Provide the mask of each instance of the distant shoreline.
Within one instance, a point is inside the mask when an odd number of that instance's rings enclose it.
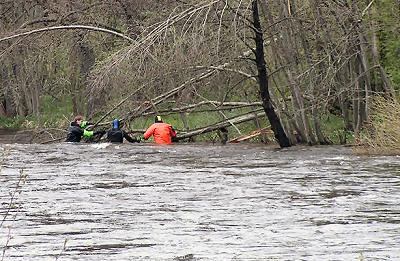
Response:
[[[33,130],[10,129],[4,128],[0,128],[0,144],[6,144],[11,143],[9,144],[16,143],[27,144],[32,143],[33,137]]]

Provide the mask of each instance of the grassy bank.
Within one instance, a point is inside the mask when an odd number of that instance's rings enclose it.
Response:
[[[24,117],[19,116],[17,117],[8,117],[0,116],[0,128],[13,129],[29,129],[52,128],[65,128],[65,126],[68,126],[69,122],[73,116],[72,111],[72,106],[70,100],[61,100],[53,98],[49,96],[42,97],[41,107],[39,115],[31,115]]]

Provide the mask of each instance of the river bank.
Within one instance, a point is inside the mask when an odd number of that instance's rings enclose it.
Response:
[[[10,129],[0,128],[0,144],[13,144],[11,143],[27,144],[32,143],[34,135],[34,131],[30,130],[22,130]]]

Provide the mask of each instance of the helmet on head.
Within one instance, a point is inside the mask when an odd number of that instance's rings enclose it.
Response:
[[[119,120],[118,119],[114,119],[112,123],[113,128],[115,129],[119,129],[120,125]]]
[[[162,117],[157,115],[155,118],[155,123],[158,123],[163,122],[162,118],[160,118]]]

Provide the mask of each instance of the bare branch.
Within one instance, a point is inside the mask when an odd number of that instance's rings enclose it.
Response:
[[[134,44],[135,40],[123,34],[110,30],[103,28],[93,26],[81,25],[68,25],[66,26],[57,26],[47,27],[30,31],[9,36],[8,37],[0,38],[0,42],[6,41],[9,40],[16,38],[27,36],[48,31],[61,30],[76,30],[76,29],[80,30],[84,29],[85,30],[98,31],[111,34],[117,36],[126,40]]]

